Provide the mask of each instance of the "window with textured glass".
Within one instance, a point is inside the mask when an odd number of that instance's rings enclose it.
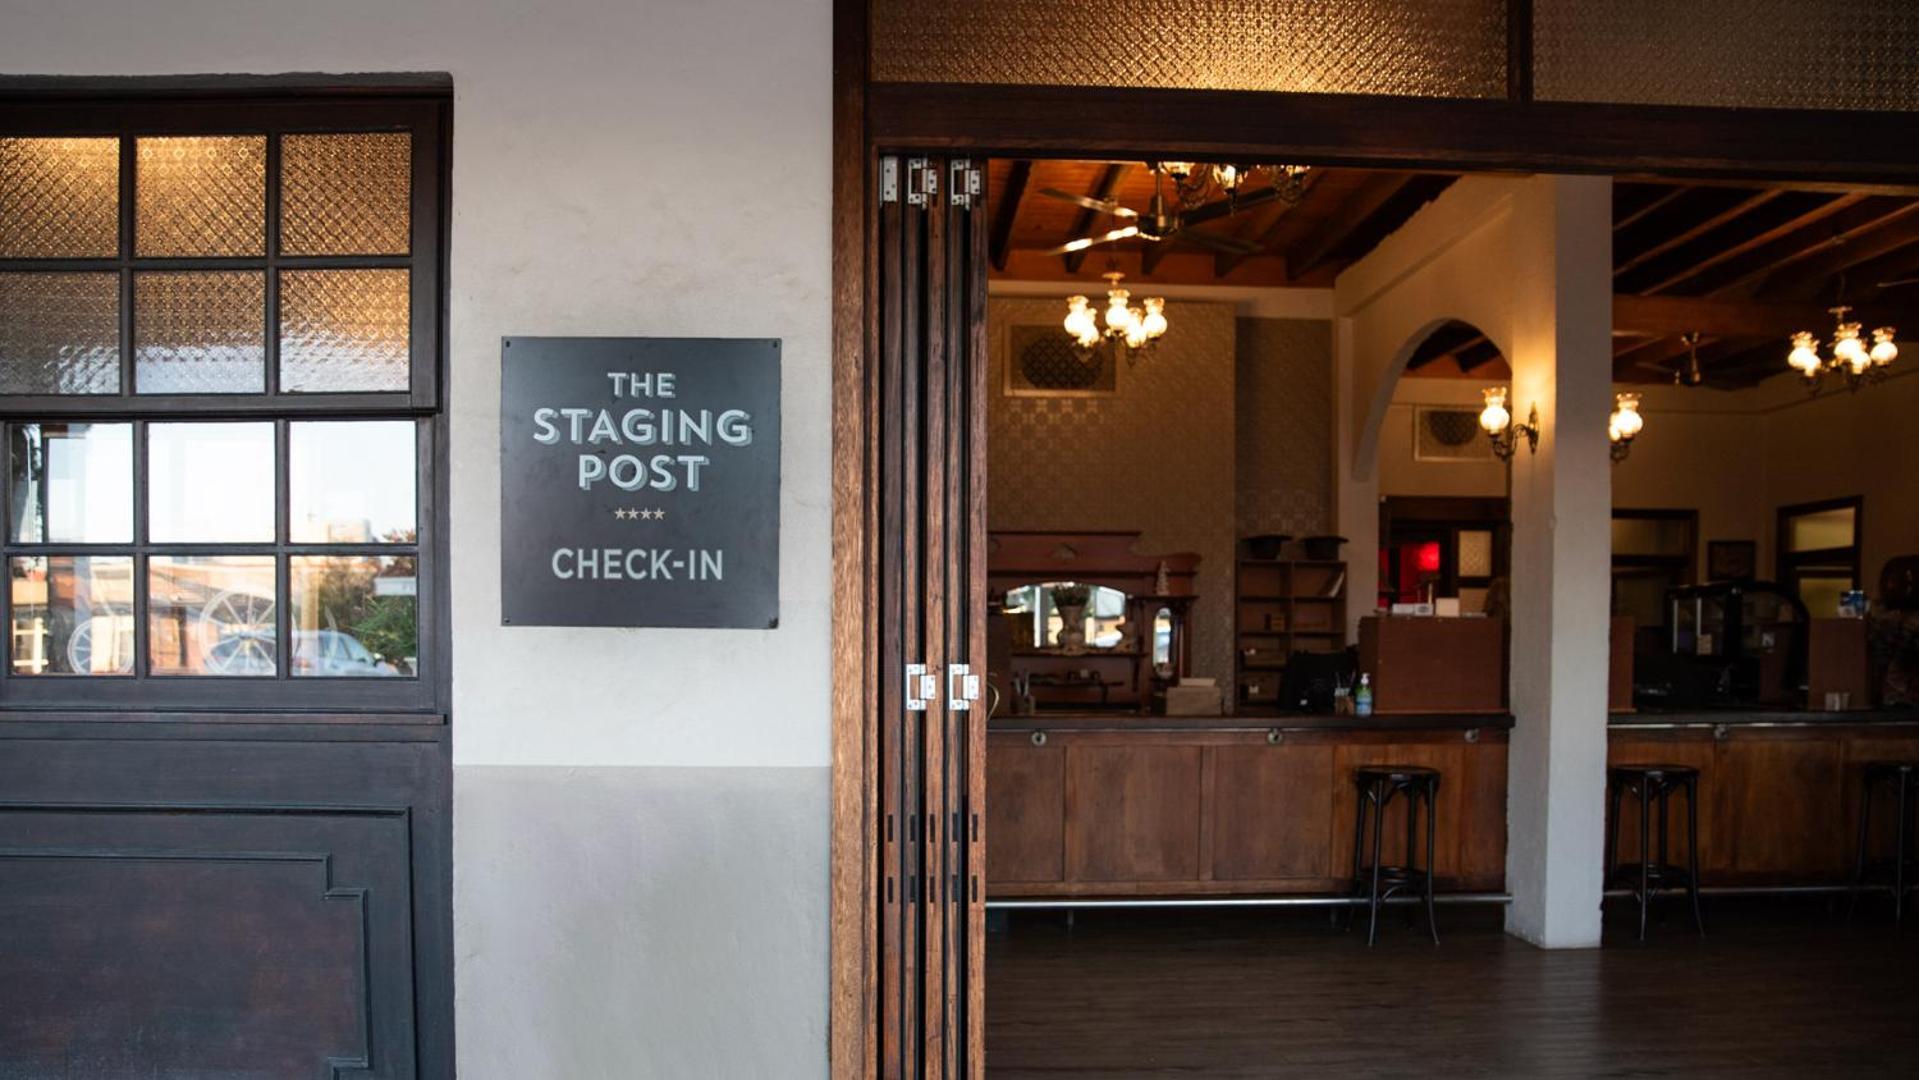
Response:
[[[354,101],[175,106],[146,101],[75,110],[70,131],[39,111],[25,124],[0,105],[0,409],[7,456],[0,544],[10,583],[1,596],[10,628],[0,704],[298,707],[430,705],[439,589],[433,541],[442,180],[438,103]]]

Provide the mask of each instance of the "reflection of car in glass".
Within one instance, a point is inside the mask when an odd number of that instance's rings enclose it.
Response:
[[[304,675],[380,677],[399,674],[393,665],[379,660],[354,636],[335,630],[296,631],[294,637],[293,672]]]

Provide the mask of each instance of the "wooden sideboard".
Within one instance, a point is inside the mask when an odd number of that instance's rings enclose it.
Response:
[[[1342,890],[1351,873],[1355,796],[1350,776],[1357,765],[1382,762],[1431,766],[1442,772],[1437,814],[1436,862],[1443,890],[1498,891],[1505,877],[1506,718],[1489,718],[1479,727],[1336,727],[1326,723],[1295,730],[1211,717],[1199,723],[1084,717],[1040,717],[994,722],[988,733],[987,868],[989,899],[1319,893]],[[1402,859],[1403,834],[1389,824],[1384,853],[1389,862]],[[1402,820],[1395,806],[1388,822]]]

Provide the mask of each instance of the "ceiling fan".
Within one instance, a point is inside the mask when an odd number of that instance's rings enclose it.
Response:
[[[1155,190],[1144,215],[1111,199],[1102,199],[1074,194],[1051,188],[1041,189],[1039,194],[1108,215],[1115,220],[1115,228],[1078,238],[1045,251],[1049,255],[1063,255],[1085,250],[1095,246],[1135,238],[1154,243],[1182,240],[1226,254],[1241,256],[1256,254],[1261,247],[1245,240],[1197,229],[1186,212],[1170,208],[1161,188],[1163,167],[1155,162],[1151,166],[1154,176]]]

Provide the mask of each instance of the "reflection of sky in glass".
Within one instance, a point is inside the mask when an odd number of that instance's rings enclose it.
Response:
[[[16,437],[30,445],[44,435],[43,474],[39,486],[27,481],[25,461],[16,461],[15,482],[26,485],[16,498],[15,540],[26,542],[126,543],[132,541],[132,425],[122,424],[25,425]]]
[[[272,542],[274,538],[274,439],[272,422],[152,424],[148,430],[149,535],[153,542]]]
[[[412,538],[415,532],[415,424],[410,420],[293,423],[290,427],[290,540],[297,543],[359,543]]]

